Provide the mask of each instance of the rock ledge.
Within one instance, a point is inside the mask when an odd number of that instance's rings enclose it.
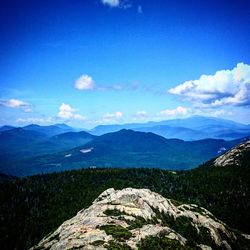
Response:
[[[116,244],[125,247],[124,249],[137,249],[141,241],[149,236],[165,238],[169,242],[173,241],[184,247],[190,243],[190,240],[197,239],[193,243],[197,249],[210,249],[214,246],[224,249],[232,249],[232,242],[237,242],[239,236],[227,227],[224,223],[214,217],[210,212],[205,209],[193,204],[178,204],[158,194],[147,189],[138,189],[128,188],[121,190],[115,190],[111,188],[102,193],[93,203],[89,208],[79,211],[76,216],[64,222],[57,230],[40,241],[38,245],[34,246],[31,250],[44,249],[58,250],[67,249],[83,249],[90,250],[94,249],[103,250],[107,248],[110,244]],[[190,234],[195,235],[194,238],[190,239]]]

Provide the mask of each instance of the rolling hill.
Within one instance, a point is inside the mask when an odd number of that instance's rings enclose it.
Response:
[[[73,128],[65,124],[58,124],[47,126],[42,126],[34,124],[32,124],[22,127],[24,130],[33,131],[39,132],[44,134],[49,137],[63,133],[76,131]]]
[[[54,153],[73,148],[86,143],[94,139],[96,137],[86,132],[70,132],[64,133],[50,137],[46,134],[35,130],[28,130],[21,128],[16,128],[0,132],[0,170],[5,171],[11,163],[19,161],[23,159],[45,154]]]
[[[58,171],[91,167],[117,167],[121,168],[154,167],[165,169],[179,170],[190,169],[210,159],[219,155],[240,142],[242,140],[227,141],[215,139],[208,139],[193,141],[185,141],[177,139],[168,139],[154,134],[123,129],[121,131],[110,133],[97,137],[85,144],[65,151],[52,154],[41,155],[20,161],[18,161],[8,166],[8,173],[19,176]]]
[[[79,131],[81,132],[70,132],[59,134],[54,136],[49,139],[50,141],[61,146],[65,146],[69,148],[71,148],[75,147],[79,145],[83,145],[92,140],[97,137],[84,131]]]

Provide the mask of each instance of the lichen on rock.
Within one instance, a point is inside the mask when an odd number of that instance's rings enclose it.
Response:
[[[169,244],[182,246],[191,249],[190,245],[195,249],[210,249],[216,247],[224,249],[232,249],[238,239],[238,235],[204,208],[201,208],[194,204],[184,204],[178,205],[158,194],[147,189],[140,189],[126,188],[122,190],[115,190],[111,188],[101,193],[89,208],[79,211],[76,216],[64,222],[57,230],[40,241],[32,250],[43,249],[59,250],[64,249],[84,249],[88,250],[97,249],[101,250],[106,249],[115,249],[114,246],[117,245],[117,249],[143,249],[143,244],[149,244],[150,240],[154,241],[157,237],[163,239],[162,244]]]

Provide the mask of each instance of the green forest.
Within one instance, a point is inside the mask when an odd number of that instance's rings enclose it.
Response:
[[[46,235],[57,228],[61,223],[75,215],[78,211],[91,205],[91,204],[98,195],[108,188],[122,189],[127,187],[142,188],[146,188],[159,193],[177,203],[194,203],[206,208],[222,221],[226,223],[231,227],[239,230],[245,233],[250,233],[250,191],[249,155],[244,160],[242,166],[218,167],[213,166],[211,161],[193,170],[187,171],[171,171],[156,169],[141,168],[131,169],[92,169],[74,170],[57,173],[32,176],[0,184],[0,241],[1,249],[26,249],[37,243]]]

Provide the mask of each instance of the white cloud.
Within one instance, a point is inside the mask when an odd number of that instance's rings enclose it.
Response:
[[[141,111],[137,111],[134,116],[136,119],[143,119],[148,118],[148,113],[144,110],[139,110]]]
[[[137,10],[139,14],[143,14],[142,6],[140,5],[139,5]]]
[[[95,87],[95,83],[92,77],[87,75],[83,75],[79,77],[75,82],[75,83],[74,87],[79,90],[93,90]]]
[[[68,104],[62,103],[60,107],[59,106],[59,111],[58,116],[61,118],[71,118],[72,114],[76,111]]]
[[[234,115],[235,115],[235,111],[231,108],[231,109],[224,108],[220,109],[222,108],[214,109],[215,108],[210,108],[202,109],[204,108],[198,109],[200,108],[196,108],[189,112],[189,113],[193,115],[199,115],[206,116],[219,117],[223,116],[224,117],[230,117]]]
[[[114,113],[107,113],[102,117],[105,119],[120,119],[123,115],[123,113],[119,111],[118,111]]]
[[[125,10],[132,7],[132,5],[129,0],[101,0],[102,4],[106,5],[112,8],[118,8],[125,9]]]
[[[143,110],[139,111],[135,114],[137,115],[142,116],[147,116],[147,112]]]
[[[69,104],[62,103],[59,108],[59,110],[58,117],[63,119],[72,120],[86,120],[86,117],[85,117],[81,115],[76,113],[76,110],[72,108]]]
[[[24,112],[29,113],[33,111],[30,104],[21,100],[15,99],[11,99],[7,100],[0,100],[0,106],[11,108],[18,109],[22,109]]]
[[[101,2],[105,5],[107,5],[111,7],[119,7],[120,3],[120,0],[101,0]]]
[[[30,106],[29,105],[28,103],[21,100],[15,99],[11,99],[9,100],[0,100],[0,105],[7,107],[14,108],[18,108]]]
[[[176,116],[180,115],[183,116],[188,114],[188,109],[186,107],[178,106],[177,108],[173,109],[167,109],[160,111],[158,115],[161,116],[165,117],[172,116]]]
[[[180,96],[185,100],[190,101],[194,103],[199,103],[206,107],[214,107],[231,104],[234,105],[250,105],[250,65],[242,63],[238,63],[236,67],[231,70],[222,70],[218,71],[213,75],[203,75],[197,80],[193,80],[187,81],[169,90],[169,93]]]
[[[97,123],[103,123],[116,122],[120,120],[123,116],[123,113],[119,111],[112,113],[108,113],[104,114],[102,118],[99,120],[95,122]]]

